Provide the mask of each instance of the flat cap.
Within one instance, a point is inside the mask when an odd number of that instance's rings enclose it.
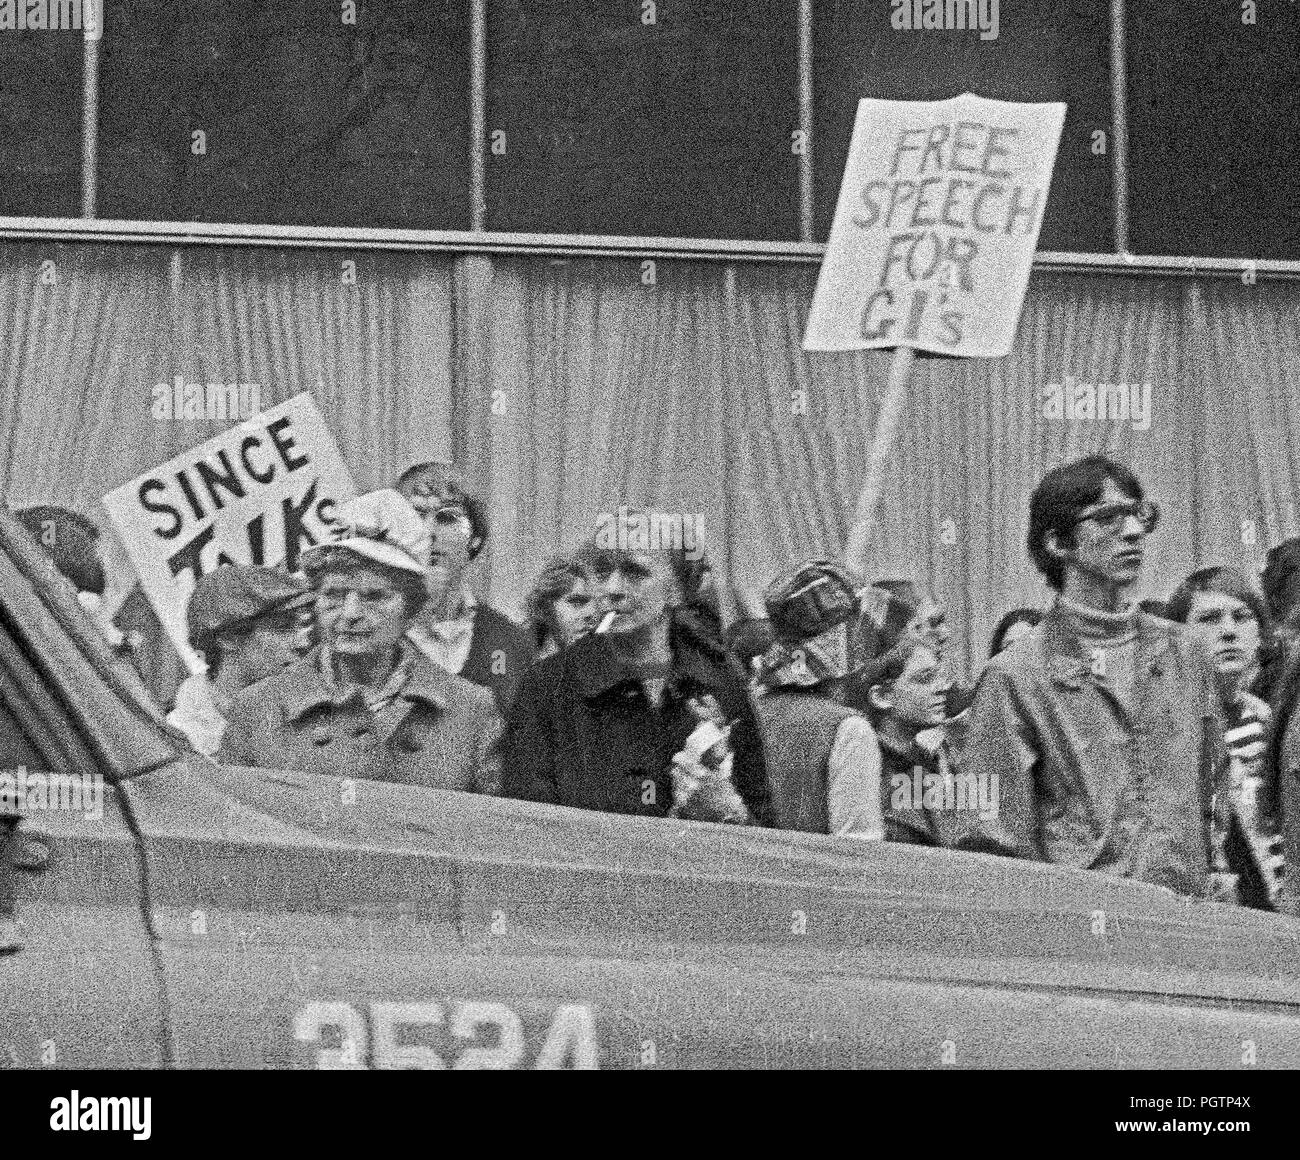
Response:
[[[241,622],[246,622],[270,612],[304,605],[313,599],[313,593],[306,581],[279,569],[254,565],[225,564],[201,577],[192,592],[187,608],[187,628],[191,643],[195,644]]]

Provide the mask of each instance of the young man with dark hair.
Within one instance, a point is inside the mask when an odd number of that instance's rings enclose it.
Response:
[[[966,768],[985,778],[999,775],[1000,816],[989,832],[999,848],[1029,857],[1154,883],[1188,894],[1235,900],[1235,885],[1224,860],[1229,785],[1223,714],[1205,649],[1180,626],[1138,611],[1129,597],[1142,573],[1145,537],[1156,527],[1159,513],[1129,469],[1099,454],[1053,468],[1032,494],[1027,545],[1031,557],[1057,595],[1039,631],[989,662],[977,685],[964,755]]]
[[[525,630],[498,610],[476,599],[466,580],[467,569],[484,548],[489,532],[485,506],[468,488],[461,474],[448,464],[429,462],[412,466],[402,473],[394,487],[423,517],[432,539],[427,577],[430,599],[410,629],[410,639],[426,657],[450,672],[492,691],[501,714],[508,712],[520,680],[532,663],[536,652]]]

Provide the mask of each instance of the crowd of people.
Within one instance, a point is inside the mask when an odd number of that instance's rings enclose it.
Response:
[[[473,596],[468,576],[490,533],[483,505],[451,466],[420,463],[386,488],[340,505],[333,539],[303,551],[296,571],[227,564],[199,578],[188,605],[189,639],[208,667],[182,684],[168,719],[200,752],[223,762],[468,791],[624,814],[772,827],[867,841],[903,842],[1054,862],[1242,905],[1300,913],[1300,882],[1288,889],[1285,856],[1300,857],[1300,539],[1272,550],[1262,589],[1230,563],[1193,571],[1168,599],[1137,602],[1147,537],[1158,528],[1159,509],[1127,466],[1096,454],[1050,470],[1032,494],[1026,549],[1053,594],[1047,607],[1012,609],[997,623],[979,679],[964,687],[948,674],[946,609],[909,581],[864,579],[837,561],[811,559],[773,578],[761,597],[766,614],[725,624],[718,586],[701,545],[646,540],[655,513],[620,510],[619,522],[544,565],[525,603],[525,626]]]

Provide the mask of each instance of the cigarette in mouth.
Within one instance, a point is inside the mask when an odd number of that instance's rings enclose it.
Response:
[[[603,634],[608,632],[613,622],[617,615],[615,611],[609,611],[603,618],[595,630],[595,634]]]

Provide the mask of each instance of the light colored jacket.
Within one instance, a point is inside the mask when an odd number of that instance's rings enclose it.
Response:
[[[1207,893],[1211,869],[1221,860],[1221,844],[1229,814],[1228,769],[1221,704],[1203,647],[1179,625],[1140,613],[1131,708],[1096,673],[1066,614],[1057,604],[1038,629],[987,664],[976,690],[963,756],[965,768],[979,777],[999,776],[999,817],[985,829],[990,846],[1018,855],[1150,882],[1193,896]]]
[[[289,669],[242,691],[234,700],[217,759],[226,764],[297,770],[330,775],[493,794],[500,793],[502,723],[491,692],[438,668],[412,648],[406,652],[412,670],[397,697],[400,704],[394,713],[373,714],[357,689],[343,695],[321,668],[319,648]]]

